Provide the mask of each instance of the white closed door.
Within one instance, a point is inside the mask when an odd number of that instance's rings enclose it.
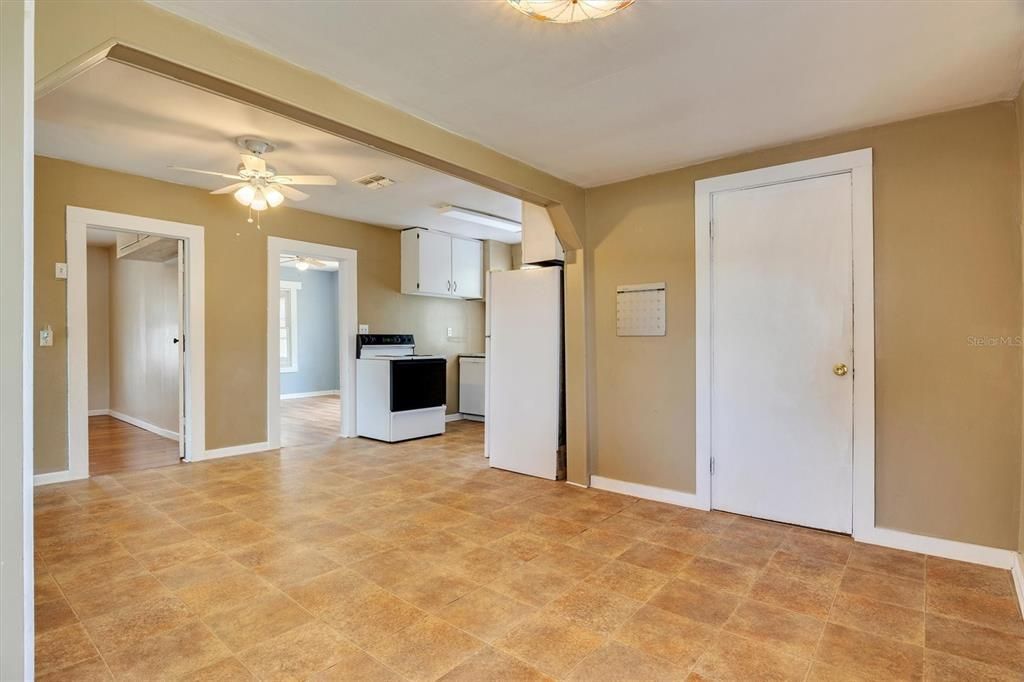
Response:
[[[853,344],[851,175],[846,173],[712,195],[712,389],[711,404],[712,508],[757,517],[846,533],[852,531]]]
[[[482,281],[483,263],[483,245],[481,241],[451,237],[452,286],[452,293],[457,296],[469,299],[478,299],[483,297],[483,285]]]

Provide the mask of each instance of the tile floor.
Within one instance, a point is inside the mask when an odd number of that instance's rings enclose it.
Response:
[[[140,679],[493,680],[1019,680],[1024,679],[1024,630],[1008,572],[853,543],[846,538],[723,514],[698,512],[491,470],[481,455],[481,425],[456,422],[443,437],[390,446],[361,440],[109,476],[37,489],[37,671],[40,680]]]
[[[336,440],[340,431],[340,396],[315,396],[314,397],[286,399],[280,401],[280,444],[285,447],[322,443]]]

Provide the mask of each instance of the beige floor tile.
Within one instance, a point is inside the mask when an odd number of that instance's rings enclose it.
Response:
[[[522,561],[529,561],[534,558],[557,547],[556,542],[522,531],[517,531],[492,542],[486,547],[503,555],[510,556]]]
[[[388,638],[374,642],[368,646],[369,653],[410,680],[434,680],[451,670],[484,646],[483,642],[437,618],[428,616]]]
[[[323,623],[314,621],[295,628],[243,651],[238,654],[239,660],[261,680],[305,680],[312,674],[328,669],[343,659],[357,657],[361,653],[358,648],[344,640],[342,636]]]
[[[444,682],[480,682],[486,680],[492,680],[506,682],[548,682],[551,678],[513,657],[489,647],[485,647],[447,673],[440,679]]]
[[[926,577],[929,584],[938,584],[977,591],[996,597],[1015,597],[1012,577],[1009,571],[931,556],[926,559]]]
[[[677,573],[688,563],[692,560],[693,556],[661,546],[642,541],[639,541],[619,556],[618,560],[633,564],[651,570],[668,575],[673,575]]]
[[[490,584],[490,588],[505,595],[535,606],[542,606],[562,595],[566,592],[578,581],[557,570],[550,568],[533,566],[529,563],[507,573]]]
[[[1024,673],[1024,638],[1011,635],[970,623],[929,613],[926,615],[925,634],[926,647],[932,649],[1013,670],[1019,673]]]
[[[768,567],[818,587],[825,590],[836,591],[844,573],[844,566],[835,563],[823,561],[779,550],[774,554],[769,562]]]
[[[923,651],[921,647],[880,637],[829,622],[826,627],[816,654],[816,659],[829,665],[875,679],[907,680],[921,679],[923,672]]]
[[[958,587],[945,583],[929,582],[927,589],[926,609],[931,613],[967,621],[1013,635],[1024,636],[1024,621],[1021,617],[1016,597],[994,596],[988,592]]]
[[[685,565],[677,574],[679,578],[685,579],[738,595],[744,595],[749,591],[758,575],[757,570],[705,557],[697,556]]]
[[[363,577],[349,570],[342,568],[318,576],[312,579],[286,589],[287,594],[301,606],[311,613],[318,616],[369,595],[379,589]]]
[[[723,536],[715,536],[715,538],[701,549],[699,555],[749,568],[760,569],[767,565],[776,550],[771,547],[761,547],[748,544]]]
[[[857,595],[908,608],[924,610],[925,586],[923,582],[895,577],[854,568],[849,566],[844,574],[839,587],[840,592]]]
[[[854,544],[850,537],[846,536],[806,529],[794,529],[785,538],[779,548],[790,553],[821,561],[825,561],[845,565],[848,560]]]
[[[243,566],[232,560],[226,554],[218,553],[175,564],[167,568],[154,571],[153,574],[159,581],[172,590],[180,589],[188,586],[224,576],[229,573],[245,570]]]
[[[638,518],[659,524],[669,524],[675,521],[679,518],[681,511],[679,506],[665,503],[641,499],[623,509],[621,513],[624,516]]]
[[[824,621],[791,611],[751,600],[747,600],[740,605],[724,625],[725,630],[774,648],[788,655],[805,658],[810,658],[813,654],[825,625]]]
[[[480,585],[456,573],[434,568],[429,568],[418,575],[395,585],[390,590],[393,594],[427,612],[434,613],[479,587]]]
[[[543,514],[535,514],[528,522],[523,530],[528,533],[559,543],[566,543],[589,528],[583,524]]]
[[[674,579],[661,588],[650,600],[649,604],[695,621],[714,626],[719,626],[725,623],[736,609],[741,600],[737,596],[687,581]]]
[[[616,560],[606,564],[585,579],[586,583],[614,591],[618,593],[636,600],[645,601],[670,580],[670,576],[621,561]]]
[[[773,568],[766,570],[759,575],[748,596],[752,599],[822,619],[827,619],[836,591],[798,579]]]
[[[662,525],[645,538],[649,542],[665,546],[677,551],[687,554],[697,554],[718,538],[716,535],[681,526],[671,525]]]
[[[660,524],[655,523],[639,518],[627,516],[620,513],[610,517],[600,522],[594,527],[607,532],[611,532],[638,540],[647,537],[655,532],[661,527]]]
[[[99,682],[113,679],[104,661],[99,657],[95,657],[80,662],[63,669],[44,674],[37,674],[35,682]]]
[[[545,611],[554,615],[564,618],[603,635],[609,635],[616,630],[641,607],[642,603],[610,590],[594,585],[585,583],[576,586],[546,606]]]
[[[307,547],[302,547],[291,555],[261,565],[253,569],[254,573],[282,589],[298,584],[338,568],[338,564],[312,549]]]
[[[924,645],[924,613],[920,611],[876,601],[865,597],[843,593],[838,593],[829,616],[829,621],[881,636],[917,645]]]
[[[483,517],[476,517],[463,524],[449,528],[448,532],[468,540],[479,545],[485,545],[508,535],[516,531],[516,526],[502,523]]]
[[[482,586],[437,611],[436,615],[447,622],[486,642],[491,642],[503,635],[523,619],[535,612],[536,608]]]
[[[631,538],[595,528],[589,528],[567,542],[569,546],[609,558],[615,558],[634,544],[635,540]]]
[[[976,661],[930,649],[926,649],[924,655],[924,679],[929,682],[963,682],[969,680],[979,682],[1019,682],[1022,678],[1021,674],[1004,668],[1000,668]]]
[[[171,593],[155,578],[148,573],[116,581],[80,592],[74,591],[67,593],[68,599],[78,616],[83,620],[114,611],[118,609],[162,596],[167,596]]]
[[[35,605],[35,630],[37,634],[78,622],[78,618],[68,603],[62,596],[53,600],[40,602],[37,597]]]
[[[686,669],[678,667],[664,660],[617,642],[608,642],[577,665],[567,679],[583,682],[620,682],[624,680],[642,680],[650,682],[682,680],[686,673]]]
[[[35,639],[35,665],[37,674],[42,675],[64,669],[87,660],[97,657],[98,653],[84,628],[79,622],[38,634]]]
[[[125,536],[119,539],[120,543],[126,550],[134,555],[187,541],[193,537],[191,533],[183,527],[164,528],[156,530],[147,530],[141,533]]]
[[[240,682],[256,679],[248,669],[235,657],[227,657],[189,673],[187,677],[189,682]]]
[[[350,569],[384,588],[389,588],[403,581],[416,576],[421,573],[426,565],[424,559],[397,549],[393,549],[367,558],[349,565]]]
[[[34,584],[34,597],[37,604],[57,599],[64,599],[63,593],[54,578],[45,571],[41,573],[37,572]],[[40,561],[37,569],[42,565]]]
[[[580,580],[595,572],[610,561],[607,557],[564,545],[552,550],[541,554],[529,562],[531,566],[553,569],[575,580]]]
[[[273,535],[267,538],[252,544],[230,550],[225,553],[228,557],[247,568],[254,569],[269,563],[288,558],[294,554],[305,549],[299,541],[279,535]]]
[[[540,613],[525,620],[495,642],[495,647],[515,656],[543,672],[554,677],[564,677],[581,661],[603,644],[605,640],[600,634],[548,613]]]
[[[691,667],[715,639],[717,632],[715,628],[677,615],[647,604],[634,614],[614,635],[614,639],[627,645],[671,662],[685,669]]]
[[[489,548],[480,546],[451,557],[446,558],[438,562],[439,567],[459,574],[470,580],[481,584],[490,582],[524,565],[522,561],[512,556],[500,553]]]
[[[65,594],[81,593],[96,587],[109,584],[115,581],[142,575],[147,571],[144,566],[132,556],[125,552],[115,558],[105,561],[90,563],[80,566],[72,564],[59,567],[52,570],[52,576],[60,586]]]
[[[156,571],[171,567],[181,563],[192,561],[216,554],[217,550],[198,538],[192,538],[182,542],[171,544],[142,551],[135,555],[135,559],[147,570]]]
[[[192,612],[200,616],[214,613],[257,598],[270,595],[275,591],[269,583],[250,571],[238,571],[205,582],[192,584],[175,592],[176,596],[182,600]]]
[[[340,565],[346,566],[393,548],[390,544],[360,533],[356,533],[345,537],[334,543],[319,548],[320,553]]]
[[[856,543],[852,549],[847,566],[873,572],[915,580],[924,580],[925,560],[924,555],[871,545]]]
[[[204,617],[204,621],[209,628],[235,652],[245,649],[290,630],[311,620],[310,615],[281,593],[255,599]]]
[[[377,587],[368,594],[337,606],[320,615],[322,619],[356,644],[365,648],[378,641],[399,632],[426,617],[427,613]]]
[[[201,669],[230,655],[224,644],[207,628],[197,620],[178,628],[144,640],[104,657],[115,678],[126,680],[150,681],[160,679],[175,679]]]
[[[738,636],[723,632],[707,651],[702,655],[693,668],[692,680],[723,681],[721,682],[762,681],[797,682],[804,679],[810,664],[807,660],[789,656],[772,647],[765,646]]]
[[[85,626],[93,642],[104,656],[112,652],[158,634],[181,626],[195,618],[183,602],[174,596],[165,596],[134,604],[84,621]]]

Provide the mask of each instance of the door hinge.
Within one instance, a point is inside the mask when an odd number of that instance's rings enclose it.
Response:
[[[715,460],[712,456],[712,458],[710,458],[710,471],[711,475],[714,475],[715,471]]]
[[[421,283],[417,282],[416,287],[418,289],[420,288],[420,284]]]

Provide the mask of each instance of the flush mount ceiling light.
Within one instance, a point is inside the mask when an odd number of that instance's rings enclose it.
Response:
[[[607,17],[633,4],[636,0],[507,0],[509,4],[527,16],[542,21],[556,23],[572,23]]]
[[[447,204],[440,207],[440,213],[447,216],[458,219],[514,232],[520,232],[522,228],[521,222],[505,218],[491,214],[463,207]]]
[[[172,169],[217,176],[240,181],[213,191],[210,194],[224,194],[231,193],[238,202],[250,209],[249,223],[253,222],[251,211],[257,211],[257,227],[260,212],[281,205],[286,198],[296,202],[309,198],[308,194],[296,189],[291,185],[336,185],[336,179],[330,176],[312,175],[279,175],[273,167],[267,165],[262,155],[274,151],[275,145],[266,140],[252,137],[242,137],[235,140],[239,147],[247,153],[241,154],[241,161],[235,174],[171,166]]]

